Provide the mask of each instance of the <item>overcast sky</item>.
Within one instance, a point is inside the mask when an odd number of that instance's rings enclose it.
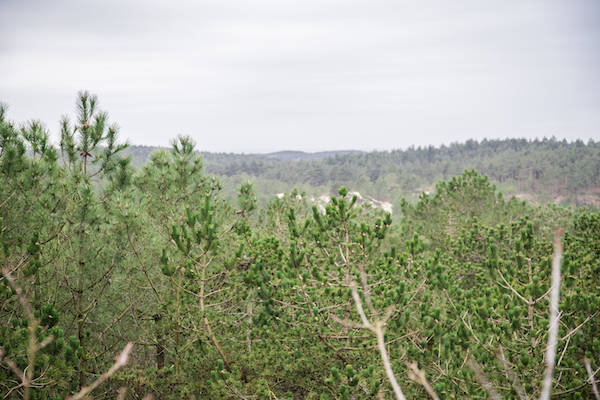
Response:
[[[73,115],[76,93],[84,88],[99,95],[100,105],[121,128],[121,136],[133,144],[166,145],[178,134],[191,135],[203,151],[262,152],[289,149],[310,151],[344,149],[378,150],[487,138],[555,136],[570,139],[600,139],[600,0],[487,1],[311,0],[239,0],[141,1],[132,0],[72,1],[0,0],[0,101],[9,104],[9,117],[16,121],[42,119],[56,140],[61,115]]]

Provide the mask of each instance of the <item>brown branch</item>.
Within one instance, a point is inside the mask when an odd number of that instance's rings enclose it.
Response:
[[[405,400],[405,397],[397,381],[393,371],[387,350],[384,336],[385,326],[385,321],[377,319],[373,324],[366,317],[358,291],[356,282],[351,282],[350,287],[357,311],[359,314],[361,319],[362,325],[349,321],[342,320],[333,315],[329,316],[335,321],[346,327],[369,330],[374,333],[377,339],[377,345],[387,377],[391,385],[397,400]],[[389,315],[394,312],[392,308],[392,311],[388,310]]]
[[[358,293],[356,283],[353,281],[352,288],[352,295],[355,301],[355,304],[364,326],[375,333],[377,339],[378,347],[382,360],[386,374],[395,394],[396,398],[399,400],[405,400],[405,397],[395,377],[387,351],[384,336],[385,323],[379,320],[375,322],[375,325],[371,324],[367,319],[363,309],[359,294]]]
[[[106,327],[100,334],[98,337],[98,340],[101,340],[106,333],[123,318],[126,314],[134,305],[133,303],[132,303],[122,311],[122,313],[118,316],[108,325]]]
[[[445,288],[444,290],[443,290],[450,303],[455,311],[459,316],[463,324],[471,333],[477,344],[481,344],[479,339],[473,330],[473,329],[469,323],[468,325],[463,316],[462,316],[452,300],[446,290]]]

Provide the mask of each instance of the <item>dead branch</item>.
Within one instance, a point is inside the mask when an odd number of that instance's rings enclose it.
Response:
[[[562,241],[562,230],[557,230],[555,234],[554,245],[554,253],[552,267],[550,310],[549,326],[548,331],[548,342],[546,350],[546,365],[545,372],[540,400],[549,400],[551,395],[553,374],[555,367],[556,348],[557,348],[559,324],[559,299],[560,293],[561,271],[560,271],[563,252]]]
[[[488,393],[490,397],[494,400],[502,400],[502,398],[498,392],[494,388],[485,375],[481,367],[475,360],[471,358],[467,363],[469,367],[474,373],[477,380],[480,384]]]
[[[33,321],[34,317],[33,312],[30,304],[23,293],[23,292],[19,285],[17,285],[15,280],[10,274],[9,268],[2,268],[2,274],[17,295],[18,299],[22,306],[25,312],[28,319]]]
[[[597,387],[593,372],[591,368],[590,361],[587,357],[584,360],[585,367],[588,374],[590,383],[592,386],[592,390],[595,396],[596,400],[600,400],[600,394]]]
[[[23,381],[27,379],[24,373],[19,368],[14,361],[7,357],[5,352],[0,346],[0,363],[2,362],[8,366],[14,373],[16,375]]]
[[[422,385],[426,391],[433,400],[440,400],[427,379],[423,370],[419,369],[415,362],[405,362],[408,369],[408,378]]]
[[[126,388],[125,386],[120,388],[118,393],[117,400],[125,400],[125,398],[127,391],[127,386]]]
[[[25,312],[28,322],[29,339],[27,349],[27,355],[28,365],[22,372],[12,360],[6,357],[4,350],[0,348],[0,362],[4,361],[9,367],[19,378],[21,382],[17,387],[24,387],[23,399],[29,400],[31,396],[31,389],[34,385],[35,381],[34,377],[35,359],[38,351],[48,345],[54,340],[54,336],[49,336],[41,343],[37,344],[37,339],[36,330],[39,325],[39,321],[35,318],[31,305],[24,294],[22,289],[11,275],[9,269],[3,267],[2,274],[16,294],[21,305]]]
[[[99,386],[110,378],[115,373],[121,368],[127,364],[129,357],[129,355],[133,347],[133,343],[129,342],[124,348],[122,352],[116,357],[116,361],[108,371],[103,374],[91,384],[83,388],[76,394],[67,398],[69,400],[78,400],[83,399],[90,393]]]
[[[357,286],[355,282],[352,282],[351,286],[352,294],[358,312],[360,316],[364,328],[373,332],[376,336],[379,350],[387,377],[392,387],[397,400],[405,400],[405,397],[395,377],[387,351],[384,336],[385,322],[380,320],[376,320],[374,325],[369,321],[365,315],[361,300],[357,290]]]

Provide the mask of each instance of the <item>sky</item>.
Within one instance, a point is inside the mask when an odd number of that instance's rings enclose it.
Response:
[[[0,0],[0,101],[9,106],[9,118],[18,122],[41,119],[57,143],[61,116],[74,114],[77,91],[86,90],[98,95],[100,106],[120,128],[120,137],[132,144],[166,146],[178,135],[191,135],[201,151],[258,153],[282,150],[389,150],[413,146],[446,144],[473,139],[517,137],[600,140],[600,2],[596,0],[401,1],[369,0],[210,0],[168,1],[106,0],[93,2],[77,0]]]

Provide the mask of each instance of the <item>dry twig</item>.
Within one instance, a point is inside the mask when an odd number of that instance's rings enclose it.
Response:
[[[426,391],[433,400],[440,400],[427,379],[423,370],[419,369],[415,362],[405,362],[408,369],[408,378],[422,385]]]
[[[359,293],[358,292],[356,283],[352,281],[351,288],[352,296],[354,300],[356,308],[361,318],[362,325],[349,321],[340,320],[340,319],[332,315],[332,319],[344,326],[354,328],[360,328],[367,329],[374,333],[377,339],[378,348],[381,356],[384,369],[394,392],[396,399],[401,400],[405,400],[405,397],[395,377],[387,351],[384,337],[385,327],[387,320],[393,313],[393,309],[387,310],[385,319],[381,320],[374,316],[377,319],[373,322],[369,321],[364,311]],[[368,287],[363,287],[365,293],[368,292]],[[363,285],[366,284],[366,280],[363,280]]]
[[[585,367],[588,374],[590,383],[592,386],[592,390],[595,396],[596,400],[600,400],[600,394],[597,387],[593,372],[591,368],[590,361],[587,357],[584,360]]]
[[[545,358],[546,365],[540,400],[549,400],[551,394],[553,373],[555,368],[556,348],[557,348],[559,324],[559,301],[560,293],[561,271],[560,271],[563,252],[562,241],[562,230],[557,230],[555,234],[554,247],[554,253],[552,265],[551,290],[549,326],[548,331],[548,341]]]
[[[27,353],[28,365],[22,372],[13,360],[7,358],[4,350],[0,347],[0,362],[4,362],[19,378],[21,382],[17,387],[24,387],[23,399],[29,400],[31,396],[31,388],[37,379],[34,379],[35,358],[38,351],[48,345],[54,340],[54,336],[49,336],[40,343],[37,343],[37,339],[36,330],[39,325],[39,321],[35,317],[31,305],[24,294],[23,291],[11,274],[9,268],[2,268],[2,274],[11,287],[15,292],[22,307],[26,315],[28,322],[29,340],[27,348]],[[40,385],[35,386],[40,388]]]
[[[107,380],[116,372],[121,368],[126,365],[128,361],[129,355],[133,347],[133,343],[129,342],[124,348],[122,352],[116,357],[116,360],[112,367],[106,372],[103,374],[91,384],[83,388],[77,393],[67,398],[69,400],[78,400],[86,398],[86,396],[103,383]]]
[[[490,397],[494,400],[502,400],[502,398],[489,381],[485,375],[481,367],[475,360],[471,358],[467,363],[469,367],[474,373],[477,380],[480,384],[488,393]]]

